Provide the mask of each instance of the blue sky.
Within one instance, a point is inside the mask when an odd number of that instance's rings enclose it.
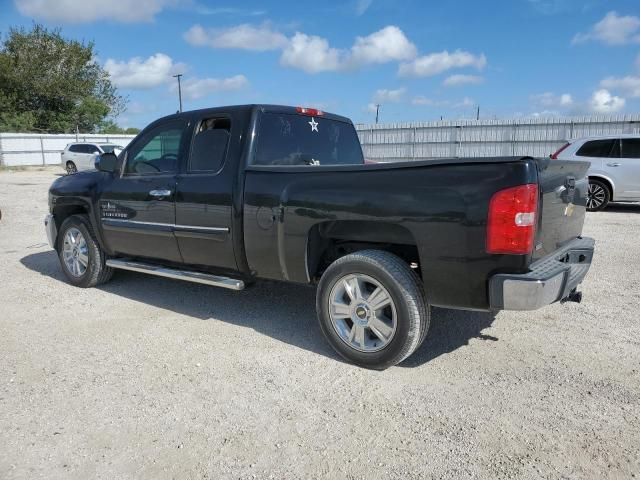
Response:
[[[479,104],[481,118],[624,113],[640,112],[640,3],[636,0],[465,0],[437,1],[405,0],[290,1],[122,0],[0,0],[0,31],[35,21],[61,28],[66,37],[95,41],[98,57],[122,93],[129,97],[129,109],[118,118],[119,125],[142,127],[151,120],[178,110],[175,73],[183,73],[185,109],[240,103],[271,103],[314,106],[351,117],[357,123],[373,122],[375,104],[380,104],[380,122],[472,118]]]

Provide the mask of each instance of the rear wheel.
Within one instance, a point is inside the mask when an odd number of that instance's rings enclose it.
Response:
[[[106,256],[100,247],[88,218],[86,215],[72,215],[63,222],[58,237],[58,254],[62,268],[69,282],[77,286],[85,288],[92,287],[108,281],[113,276],[113,269],[106,266]]]
[[[429,325],[429,310],[426,304],[420,279],[403,260],[388,252],[373,250],[366,250],[342,257],[329,266],[322,277],[318,289],[316,307],[322,331],[333,348],[346,359],[360,366],[375,369],[384,369],[397,364],[412,354],[424,338]]]
[[[594,179],[589,179],[589,186],[587,198],[587,211],[598,211],[604,209],[610,201],[611,197],[611,193],[608,186],[600,180]]]
[[[66,164],[66,170],[67,174],[71,175],[72,174],[77,173],[77,168],[75,164],[73,162],[69,161]]]

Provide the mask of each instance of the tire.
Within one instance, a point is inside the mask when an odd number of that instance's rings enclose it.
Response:
[[[332,263],[324,273],[319,283],[316,300],[316,307],[320,326],[324,335],[335,351],[348,361],[365,368],[382,370],[399,363],[411,355],[425,338],[430,323],[430,310],[426,302],[421,281],[403,260],[388,252],[376,250],[365,250],[344,256]]]
[[[73,162],[69,161],[66,164],[66,171],[68,175],[71,175],[77,173],[77,171],[78,171],[76,166]]]
[[[611,199],[611,192],[609,186],[601,180],[595,179],[589,179],[589,189],[587,197],[587,211],[598,211],[602,210],[607,206]]]
[[[65,219],[61,226],[57,241],[57,250],[62,269],[70,283],[76,286],[84,288],[90,288],[109,281],[113,274],[113,269],[106,266],[106,255],[101,249],[87,215],[72,215]],[[74,242],[70,241],[73,237]]]

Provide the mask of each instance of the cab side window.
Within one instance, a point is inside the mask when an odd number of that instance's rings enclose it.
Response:
[[[223,166],[226,156],[229,144],[231,123],[229,118],[209,118],[201,121],[196,130],[192,145],[188,168],[188,173],[214,173],[219,171]]]
[[[135,142],[127,151],[127,158],[124,173],[128,175],[149,175],[176,172],[180,155],[182,137],[186,126],[183,121],[177,120],[156,127]]]

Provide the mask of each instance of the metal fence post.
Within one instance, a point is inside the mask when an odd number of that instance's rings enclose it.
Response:
[[[43,138],[41,135],[39,138],[40,142],[40,146],[42,159],[42,165],[45,166],[46,164],[44,148],[43,142]]]

